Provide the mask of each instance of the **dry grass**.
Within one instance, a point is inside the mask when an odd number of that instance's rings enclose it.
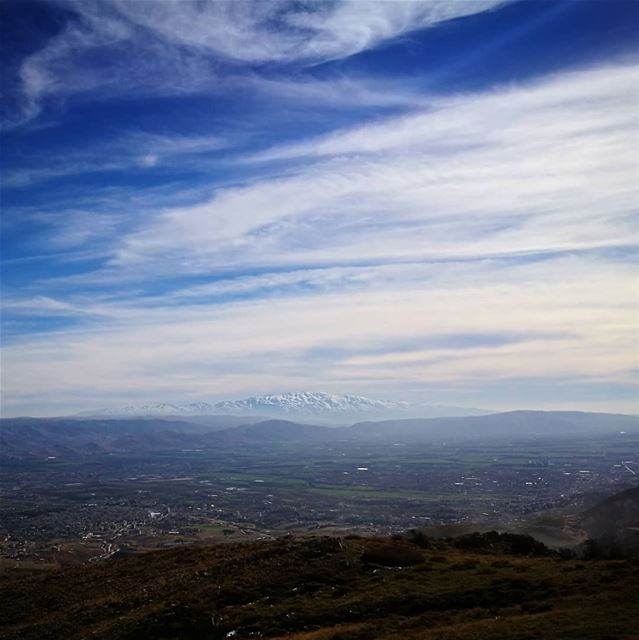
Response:
[[[271,542],[178,549],[39,574],[4,576],[0,593],[2,629],[0,637],[9,640],[111,638],[119,640],[220,639],[235,631],[232,639],[263,637],[312,640],[433,640],[573,638],[577,640],[626,640],[639,637],[639,567],[635,561],[563,560],[553,555],[504,554],[504,540],[485,547],[442,541],[420,547],[406,540],[382,540],[370,538],[286,538]]]

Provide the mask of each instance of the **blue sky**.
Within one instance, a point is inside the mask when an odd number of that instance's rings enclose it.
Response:
[[[433,403],[503,408],[554,408],[637,412],[639,359],[638,226],[639,91],[638,54],[639,3],[619,1],[450,1],[213,2],[120,0],[41,2],[4,1],[2,27],[2,415],[46,415],[140,402],[212,400],[291,390],[318,390]]]

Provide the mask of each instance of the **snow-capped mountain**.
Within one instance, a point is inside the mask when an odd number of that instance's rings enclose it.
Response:
[[[249,397],[245,399],[220,402],[215,405],[216,409],[227,413],[244,412],[270,412],[274,411],[280,414],[295,414],[302,413],[311,415],[338,414],[363,411],[368,412],[395,410],[404,411],[410,407],[410,403],[375,400],[360,396],[352,395],[336,395],[319,392],[293,392],[281,394]]]
[[[216,403],[215,408],[219,411],[229,414],[248,413],[281,417],[293,420],[312,420],[316,422],[345,423],[351,421],[395,419],[417,417],[434,417],[480,415],[490,412],[477,409],[424,405],[398,401],[377,400],[357,395],[339,395],[320,392],[292,392],[281,394],[249,397],[245,399]]]
[[[394,401],[377,400],[355,395],[339,395],[320,392],[291,392],[282,394],[255,396],[238,400],[229,400],[213,404],[202,402],[185,404],[163,403],[152,405],[129,406],[117,409],[83,413],[82,416],[122,417],[142,416],[237,415],[255,415],[284,418],[291,420],[341,424],[364,420],[379,420],[417,417],[421,418],[434,417],[477,415],[490,413],[479,409],[425,405]]]

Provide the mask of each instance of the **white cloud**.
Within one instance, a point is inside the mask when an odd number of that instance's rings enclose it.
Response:
[[[156,39],[139,37],[135,27],[113,13],[108,2],[76,2],[71,6],[77,13],[46,45],[23,60],[18,70],[22,96],[22,110],[10,114],[2,124],[6,128],[21,126],[42,114],[44,100],[52,96],[63,99],[70,97],[95,99],[106,96],[159,95],[179,95],[201,91],[215,81],[211,62],[195,52],[176,51],[174,47]],[[67,9],[70,3],[61,2]]]
[[[637,362],[635,265],[592,258],[569,257],[512,266],[461,264],[442,270],[441,265],[396,267],[393,276],[375,280],[380,270],[364,275],[359,290],[299,293],[293,297],[181,306],[146,306],[144,299],[125,307],[120,303],[86,308],[84,313],[107,312],[114,322],[84,325],[84,329],[22,339],[19,344],[6,347],[3,358],[5,411],[16,411],[35,402],[51,406],[60,400],[72,408],[78,397],[99,407],[106,399],[131,398],[133,388],[137,400],[224,397],[269,390],[295,388],[339,389],[391,397],[409,387],[417,389],[446,382],[460,386],[457,401],[463,400],[463,386],[469,379],[489,381],[562,375],[571,380],[601,379],[618,384],[634,384],[630,371]],[[397,340],[441,335],[510,334],[514,331],[525,339],[472,349],[421,345],[392,352]],[[39,304],[64,312],[53,300],[35,300]],[[389,344],[388,352],[381,353],[377,346]],[[338,351],[324,358],[322,350]]]
[[[148,167],[153,167],[157,165],[159,159],[158,155],[153,153],[149,153],[139,158],[138,162],[141,166]]]
[[[203,155],[217,152],[240,142],[242,137],[237,135],[233,141],[219,135],[200,135],[196,136],[155,134],[142,131],[131,131],[111,140],[94,144],[90,149],[79,151],[66,151],[54,159],[50,157],[44,158],[38,163],[32,161],[31,166],[7,171],[3,176],[3,188],[22,188],[38,183],[58,178],[93,173],[121,172],[138,167],[149,169],[176,161],[183,167],[188,160],[200,162]]]
[[[233,143],[228,139],[218,135],[197,135],[193,136],[181,135],[165,135],[140,131],[131,131],[113,143],[114,148],[120,147],[128,150],[132,148],[143,149],[148,149],[150,153],[160,156],[165,155],[169,156],[193,154],[219,150],[230,147]]]
[[[243,264],[267,266],[480,257],[620,246],[636,240],[637,162],[635,135],[638,125],[636,67],[613,67],[567,74],[529,85],[441,100],[436,109],[415,115],[398,117],[305,143],[268,152],[270,158],[303,158],[286,169],[288,175],[254,181],[245,186],[220,189],[210,202],[164,211],[135,232],[123,237],[110,268],[126,269],[133,264],[142,276],[163,272],[202,273]]]
[[[151,3],[140,3],[115,0],[113,6],[129,20],[179,44],[202,49],[235,60],[252,62],[305,60],[316,61],[347,57],[402,34],[432,26],[445,21],[482,12],[504,3],[500,0],[466,0],[462,2],[451,2],[447,0],[396,0],[389,2],[362,2],[358,0],[342,0],[335,2],[297,3],[279,0],[273,2],[220,0],[213,2],[173,0]]]
[[[438,158],[441,152],[449,153],[480,146],[507,147],[536,143],[547,145],[556,135],[561,143],[574,139],[577,143],[613,129],[619,134],[637,125],[636,101],[639,94],[639,69],[635,66],[613,66],[563,73],[541,79],[528,85],[499,88],[482,93],[432,98],[423,105],[424,109],[406,116],[391,118],[295,144],[280,146],[248,156],[247,161],[289,160],[295,158],[369,154],[416,149]]]
[[[444,383],[457,388],[454,403],[463,404],[468,381],[546,380],[558,374],[571,381],[602,382],[630,389],[636,383],[636,264],[615,251],[637,243],[637,68],[620,65],[559,75],[528,85],[439,99],[422,111],[268,151],[269,161],[282,161],[280,176],[272,177],[271,163],[262,178],[218,191],[212,199],[161,210],[137,219],[135,229],[110,242],[111,261],[105,269],[83,275],[86,283],[115,284],[111,298],[83,300],[69,288],[80,281],[59,279],[60,299],[17,300],[14,312],[28,313],[30,307],[62,315],[83,308],[84,328],[22,338],[3,353],[4,394],[7,410],[59,402],[72,406],[78,396],[99,407],[108,399],[211,398],[290,388],[314,388],[390,397],[408,388],[418,397],[422,389]],[[447,334],[515,333],[531,339],[469,349],[422,346],[392,352],[398,338]],[[199,274],[202,284],[167,289],[155,297],[128,296],[121,290],[127,283]],[[253,269],[263,273],[234,276],[232,270]],[[619,401],[616,410],[631,410],[632,401]],[[387,342],[389,350],[366,349]]]
[[[164,0],[156,2],[134,2],[118,0],[91,1],[79,0],[71,4],[63,1],[63,6],[76,12],[74,18],[41,49],[26,58],[18,71],[22,89],[21,109],[2,124],[7,128],[23,125],[41,114],[43,101],[50,96],[129,96],[134,94],[177,95],[215,89],[217,82],[217,64],[220,59],[234,63],[291,62],[306,64],[347,57],[409,32],[433,26],[444,21],[486,11],[503,4],[505,0],[466,0],[459,2],[444,0],[396,0],[385,2],[365,2],[346,0],[301,3],[289,1],[231,0]]]
[[[335,75],[329,79],[320,79],[302,74],[292,77],[279,78],[261,76],[256,74],[245,74],[241,76],[227,78],[225,82],[232,90],[254,90],[261,100],[271,99],[290,108],[300,107],[307,110],[311,108],[334,109],[347,108],[351,106],[393,108],[412,108],[428,105],[429,101],[415,88],[410,88],[410,82],[405,78],[386,77],[382,79],[369,78],[362,76]]]

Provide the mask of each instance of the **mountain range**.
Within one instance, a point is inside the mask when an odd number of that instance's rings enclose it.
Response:
[[[103,409],[79,413],[78,417],[86,418],[125,417],[141,417],[231,415],[244,416],[253,415],[302,421],[311,419],[316,422],[331,424],[347,424],[358,421],[410,418],[424,418],[479,415],[492,413],[483,409],[430,405],[397,401],[376,400],[361,396],[348,394],[342,395],[306,391],[267,395],[254,396],[238,400],[228,400],[215,403],[199,402],[185,404],[168,402],[153,404],[132,405],[113,409]]]
[[[193,448],[199,449],[223,446],[239,447],[252,444],[283,443],[312,444],[344,441],[368,443],[411,443],[480,441],[494,439],[509,442],[534,438],[568,438],[575,439],[600,435],[614,435],[620,438],[639,433],[639,419],[635,416],[613,414],[570,412],[515,411],[479,416],[360,422],[343,427],[299,423],[280,419],[263,420],[255,417],[250,421],[232,415],[159,418],[148,417],[142,418],[21,418],[0,420],[0,458],[21,458],[78,455],[112,452],[172,451]]]

